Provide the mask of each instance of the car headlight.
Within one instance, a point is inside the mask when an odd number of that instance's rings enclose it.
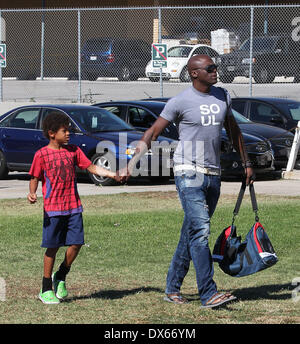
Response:
[[[130,147],[128,147],[125,152],[125,153],[128,157],[132,158],[136,151],[136,148]],[[152,155],[152,152],[150,148],[145,154],[146,155]]]
[[[257,151],[260,153],[262,153],[266,152],[269,148],[267,143],[263,142],[260,142],[256,144],[255,149]]]
[[[242,64],[250,64],[251,63],[251,59],[249,58],[245,58],[243,59],[242,60]],[[255,63],[256,62],[256,58],[252,58],[252,63]]]
[[[176,67],[180,65],[180,63],[175,61],[171,63],[171,65]]]

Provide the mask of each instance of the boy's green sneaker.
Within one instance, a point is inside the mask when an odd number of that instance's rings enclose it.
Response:
[[[52,280],[55,294],[57,298],[61,300],[67,297],[68,295],[67,288],[66,290],[66,285],[65,281],[63,281],[56,279],[56,273],[58,272],[55,272],[52,276]]]
[[[41,291],[40,289],[39,298],[44,304],[59,304],[60,302],[60,300],[56,297],[54,292],[52,291],[54,290],[45,291],[47,292],[42,293],[42,289]]]

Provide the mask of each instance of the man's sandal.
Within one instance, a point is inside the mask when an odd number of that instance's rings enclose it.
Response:
[[[229,293],[223,294],[225,293],[215,293],[206,303],[206,304],[201,306],[200,308],[215,308],[225,304],[226,303],[231,302],[237,299],[237,298]]]
[[[184,304],[188,303],[188,300],[181,295],[177,293],[175,294],[168,294],[164,297],[164,301],[165,301],[177,304]]]

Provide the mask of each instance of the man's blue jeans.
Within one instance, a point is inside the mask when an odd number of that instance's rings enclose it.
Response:
[[[214,212],[219,198],[221,185],[220,176],[208,175],[192,171],[183,171],[175,174],[175,182],[179,197],[185,214],[178,245],[170,265],[167,277],[166,294],[179,293],[181,286],[190,266],[191,259],[196,271],[197,284],[201,302],[204,304],[217,292],[217,288],[213,278],[214,271],[213,268],[213,263],[210,250],[208,244],[208,239],[210,232],[210,219]]]

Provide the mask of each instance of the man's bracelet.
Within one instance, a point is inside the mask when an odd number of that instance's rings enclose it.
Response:
[[[245,168],[252,167],[252,163],[249,161],[245,161],[247,162],[242,163],[242,166]]]

